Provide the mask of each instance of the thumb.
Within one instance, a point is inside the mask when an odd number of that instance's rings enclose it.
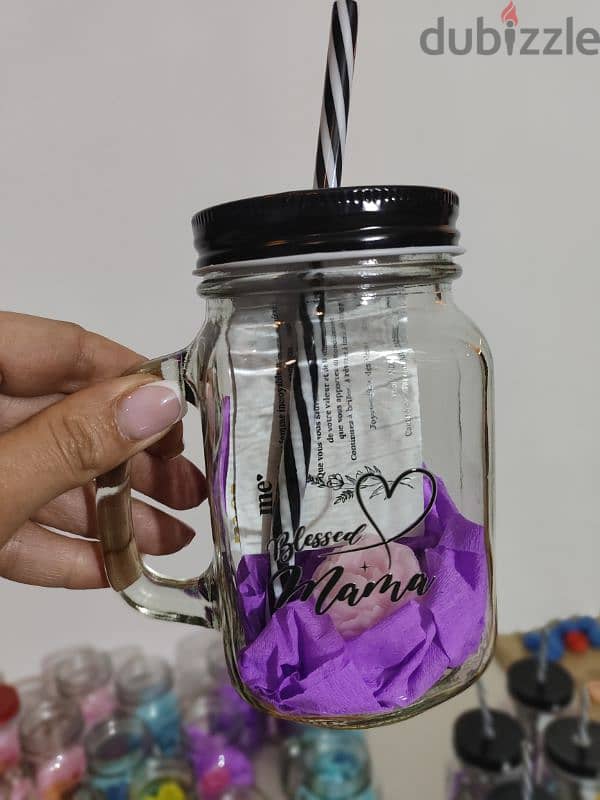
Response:
[[[118,465],[156,441],[183,416],[185,406],[178,384],[172,381],[154,381],[147,375],[133,375],[104,382],[70,395],[13,429],[0,436],[0,547],[35,511],[60,494],[83,484]]]

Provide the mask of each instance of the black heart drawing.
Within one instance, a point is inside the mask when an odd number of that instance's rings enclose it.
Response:
[[[390,568],[391,568],[391,551],[388,543],[400,539],[420,524],[430,512],[435,502],[437,495],[437,483],[434,475],[424,468],[416,468],[407,469],[395,479],[391,485],[381,474],[366,473],[360,476],[355,485],[355,496],[363,513],[381,540],[381,543],[351,549],[337,552],[348,553],[371,549],[375,547],[385,546]],[[384,490],[386,499],[390,499],[397,487],[407,477],[416,474],[421,474],[429,481],[431,488],[431,497],[421,513],[406,528],[387,539],[367,509],[363,499],[361,490],[363,483],[367,480],[379,480]]]

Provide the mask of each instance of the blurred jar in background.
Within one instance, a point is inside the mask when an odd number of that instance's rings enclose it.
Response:
[[[321,730],[319,734],[311,737],[303,746],[301,757],[301,773],[296,776],[299,785],[291,796],[296,800],[376,800],[378,795],[372,784],[371,767],[370,759],[365,737],[354,735],[347,736],[347,732]]]
[[[453,746],[456,759],[449,772],[448,800],[483,800],[494,787],[518,779],[522,769],[522,745],[524,738],[523,728],[517,720],[505,712],[490,709],[490,731],[486,731],[485,719],[480,709],[472,709],[460,715],[455,721],[453,731]]]
[[[20,740],[23,760],[31,771],[38,800],[59,800],[79,785],[86,773],[86,761],[81,739],[84,728],[84,722],[79,707],[75,702],[52,697],[43,701],[23,714],[20,724]]]
[[[139,718],[134,716],[115,716],[93,727],[87,734],[84,741],[89,774],[89,782],[92,788],[98,791],[107,800],[127,800],[133,776],[135,772],[152,752],[153,744],[150,732]]]
[[[544,740],[544,783],[551,795],[559,800],[596,800],[600,795],[600,723],[586,721],[583,725],[580,719],[572,717],[565,717],[551,722],[546,728]]]
[[[189,800],[202,800],[196,797],[193,776],[189,766],[182,760],[155,757],[149,759],[135,772],[130,792],[130,800]]]
[[[54,663],[54,681],[58,694],[63,698],[76,701],[80,706],[86,729],[109,718],[116,710],[116,701],[111,660],[109,654],[87,647],[70,652]]]
[[[244,717],[235,718],[232,714],[224,724],[223,708],[218,695],[212,693],[196,699],[194,705],[189,709],[184,722],[184,736],[186,757],[192,767],[198,793],[205,800],[220,798],[224,792],[232,791],[237,788],[250,788],[254,786],[255,772],[248,753],[234,743],[240,739],[240,731],[246,724]]]
[[[179,753],[181,746],[181,717],[178,701],[173,688],[173,677],[171,669],[167,662],[160,658],[139,654],[130,659],[121,667],[116,676],[116,686],[118,703],[121,710],[142,720],[149,730],[156,745],[164,755],[171,756]]]
[[[280,777],[282,785],[288,797],[295,797],[296,792],[304,782],[306,772],[305,755],[314,742],[324,735],[332,737],[355,737],[361,739],[366,745],[364,731],[358,730],[328,731],[324,732],[321,728],[282,721],[280,725],[280,736],[284,738],[281,743],[280,756]]]

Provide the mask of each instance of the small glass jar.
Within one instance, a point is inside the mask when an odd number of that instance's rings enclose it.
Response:
[[[23,714],[20,725],[20,737],[23,759],[32,770],[35,788],[38,800],[57,800],[78,786],[86,773],[86,761],[81,739],[84,728],[84,721],[78,706],[75,702],[55,698],[43,701]]]
[[[100,792],[106,800],[127,800],[133,775],[151,753],[153,745],[150,733],[144,724],[137,716],[115,716],[93,727],[86,736],[84,741],[89,773],[89,780],[92,787]]]
[[[483,800],[492,788],[517,778],[521,769],[524,732],[519,722],[508,714],[500,711],[490,710],[493,724],[493,737],[486,734],[482,712],[478,708],[461,714],[455,722],[453,733],[453,746],[458,764],[451,770],[447,795],[449,800]]]
[[[187,764],[180,760],[164,758],[149,758],[134,776],[130,792],[130,800],[191,800],[195,800],[194,783],[192,772]]]
[[[355,737],[365,742],[365,733],[360,730],[331,730],[324,733],[322,728],[285,722],[281,726],[281,733],[283,737],[280,753],[280,775],[281,783],[287,796],[293,798],[304,781],[306,771],[305,756],[310,747],[324,735],[330,737],[350,738]]]
[[[366,741],[362,738],[344,735],[340,736],[338,731],[327,731],[312,739],[304,750],[302,759],[303,767],[303,776],[301,784],[296,790],[293,796],[296,800],[375,800],[377,795],[371,783],[371,765]]]
[[[546,729],[544,739],[545,765],[546,772],[545,783],[552,796],[560,800],[596,800],[600,795],[600,723],[590,722],[587,725],[588,742],[583,746],[580,739],[580,722],[577,718],[567,717],[553,721]]]
[[[18,721],[20,709],[20,701],[18,693],[14,687],[6,684],[0,684],[0,775],[18,764],[20,760],[20,748],[18,730]]]
[[[109,718],[116,710],[116,700],[112,677],[112,667],[109,655],[90,648],[83,648],[70,652],[63,658],[54,665],[54,679],[59,696],[78,702],[87,729]]]
[[[233,725],[231,719],[223,726],[223,709],[218,697],[213,694],[197,700],[186,716],[184,727],[184,734],[186,757],[193,770],[199,795],[206,800],[211,800],[236,787],[252,787],[255,781],[255,771],[247,751],[236,744],[240,737],[240,730],[246,723],[242,716],[239,720],[239,725]]]
[[[167,662],[159,658],[140,655],[133,657],[122,666],[116,677],[116,685],[118,701],[122,710],[129,714],[133,714],[142,720],[149,730],[156,745],[164,755],[171,756],[178,754],[181,746],[181,717],[177,698],[173,689],[173,679],[171,670]]]
[[[507,684],[509,694],[513,701],[517,717],[523,726],[526,735],[533,747],[532,759],[534,777],[539,778],[542,765],[543,737],[546,727],[557,715],[565,712],[572,702],[575,688],[571,675],[558,663],[549,663],[546,668],[545,677],[541,682],[538,678],[540,672],[537,658],[526,658],[514,662],[507,671]]]

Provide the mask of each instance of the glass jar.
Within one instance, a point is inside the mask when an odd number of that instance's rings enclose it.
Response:
[[[20,758],[20,750],[18,728],[18,721],[20,709],[20,701],[18,693],[14,687],[6,684],[0,684],[0,775],[19,764]]]
[[[220,796],[225,791],[235,787],[253,787],[255,780],[255,770],[249,755],[250,751],[241,747],[240,741],[248,741],[255,744],[255,735],[248,728],[249,720],[242,715],[236,722],[227,714],[223,717],[223,707],[218,695],[213,694],[198,699],[186,717],[184,725],[184,737],[186,758],[193,770],[199,795],[207,800]],[[238,703],[244,702],[236,695]]]
[[[353,737],[358,738],[366,748],[365,733],[360,730],[323,730],[322,728],[288,723],[281,732],[284,737],[280,747],[280,779],[287,797],[293,798],[305,782],[307,773],[306,755],[323,735],[333,741],[336,737],[342,740]]]
[[[181,746],[181,717],[178,703],[173,687],[172,672],[167,662],[162,659],[150,656],[140,655],[133,657],[122,666],[116,676],[116,686],[119,705],[122,710],[139,718],[148,728],[154,741],[162,753],[169,756],[177,754]]]
[[[139,718],[132,716],[116,716],[95,726],[89,731],[84,740],[91,786],[100,792],[106,800],[128,800],[130,786],[134,772],[152,752],[153,744],[150,732]]]
[[[190,769],[184,761],[165,758],[150,758],[138,769],[134,776],[130,792],[130,800],[196,800],[193,777]]]
[[[84,728],[84,722],[78,705],[72,701],[55,698],[45,700],[24,713],[20,723],[20,737],[23,759],[29,766],[33,774],[36,793],[39,800],[59,800],[62,796],[75,788],[82,780],[86,771],[85,753],[81,741]]]
[[[116,710],[116,700],[113,682],[112,665],[109,655],[91,648],[81,648],[70,652],[53,665],[55,685],[60,696],[78,702],[87,729],[109,718]]]
[[[515,708],[516,715],[522,724],[528,739],[533,745],[532,761],[535,778],[541,778],[544,731],[549,723],[570,706],[573,700],[575,688],[573,678],[559,663],[548,663],[544,671],[543,680],[539,679],[540,672],[538,658],[525,658],[515,662],[507,669],[507,687]]]
[[[486,734],[483,714],[479,708],[462,713],[455,722],[453,732],[453,745],[458,764],[451,770],[447,800],[484,800],[491,789],[504,783],[517,780],[522,766],[522,748],[524,733],[520,724],[507,713],[490,709],[493,736]]]
[[[304,750],[302,759],[303,765],[303,780],[292,796],[297,800],[375,800],[377,795],[371,783],[371,765],[366,741],[361,737],[340,735],[338,731],[327,731],[310,741]]]
[[[586,728],[587,743],[583,744],[580,738],[580,720],[571,716],[552,721],[546,728],[544,739],[546,785],[551,795],[559,800],[597,800],[600,796],[600,723],[588,722]]]
[[[126,504],[129,487],[125,465],[98,479],[98,525],[109,579],[133,607],[160,618],[223,628],[228,667],[239,693],[262,709],[294,721],[333,727],[366,727],[404,719],[456,694],[480,675],[491,657],[496,626],[491,551],[493,496],[491,356],[481,331],[456,306],[451,285],[460,276],[456,195],[446,190],[390,186],[295,192],[239,201],[203,211],[194,218],[201,294],[206,302],[206,323],[191,346],[141,368],[168,381],[202,411],[208,487],[216,554],[213,566],[198,579],[166,579],[145,567],[137,551]]]

